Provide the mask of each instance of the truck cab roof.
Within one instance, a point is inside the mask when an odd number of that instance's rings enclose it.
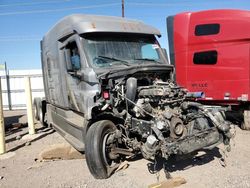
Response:
[[[130,33],[145,34],[149,34],[156,35],[160,37],[161,35],[159,30],[140,21],[135,20],[109,16],[91,15],[79,14],[74,14],[66,17],[62,19],[50,30],[48,32],[44,37],[44,40],[51,38],[49,37],[57,38],[57,40],[62,40],[66,37],[72,34],[76,33],[80,34],[98,32],[113,33],[111,32],[118,33]]]

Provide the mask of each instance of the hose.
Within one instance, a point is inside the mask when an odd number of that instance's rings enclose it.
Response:
[[[124,99],[128,101],[139,108],[141,110],[150,116],[154,118],[155,118],[155,116],[145,110],[129,99],[123,95],[118,92],[118,96],[119,95],[124,98]]]
[[[214,116],[211,112],[207,111],[209,110],[205,108],[204,107],[202,104],[195,102],[184,102],[181,107],[182,107],[183,110],[186,110],[191,107],[195,107],[199,109],[204,112],[205,115],[210,118],[210,119],[217,128],[222,131],[226,133],[226,131],[227,133],[230,129],[229,125],[228,125],[224,123],[219,122]]]

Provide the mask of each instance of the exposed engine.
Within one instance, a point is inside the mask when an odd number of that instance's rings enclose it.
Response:
[[[103,90],[109,92],[109,96],[101,105],[102,111],[107,111],[120,119],[118,125],[120,129],[113,138],[119,140],[120,143],[125,143],[122,152],[114,149],[113,155],[126,153],[125,147],[128,155],[129,152],[136,153],[140,152],[147,159],[153,159],[155,156],[160,155],[167,159],[170,155],[175,154],[181,155],[190,153],[194,151],[206,148],[212,148],[223,142],[228,145],[231,137],[230,128],[230,124],[226,122],[223,116],[223,111],[217,110],[211,110],[199,103],[190,100],[190,94],[184,89],[178,86],[171,80],[163,77],[159,74],[136,74],[128,78],[122,78],[115,80],[108,80]]]

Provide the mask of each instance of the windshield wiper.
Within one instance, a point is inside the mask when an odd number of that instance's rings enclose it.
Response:
[[[118,61],[127,66],[130,66],[129,62],[125,61],[126,60],[119,59],[112,57],[105,56],[99,55],[98,58],[108,59],[109,60]]]
[[[146,58],[137,58],[133,60],[139,60],[150,61],[162,64],[162,63],[154,59]]]

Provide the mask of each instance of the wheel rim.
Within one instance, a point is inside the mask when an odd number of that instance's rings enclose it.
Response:
[[[103,158],[106,165],[107,166],[109,166],[108,160],[107,156],[108,158],[107,154],[108,156],[106,149],[107,151],[106,142],[107,144],[107,140],[109,136],[109,134],[107,134],[104,136],[102,148]]]
[[[105,165],[109,168],[111,168],[115,166],[116,165],[117,165],[115,161],[114,163],[114,160],[109,158],[109,154],[111,151],[109,150],[113,147],[112,146],[114,143],[107,144],[108,139],[112,132],[108,132],[107,135],[106,133],[103,139],[102,151],[103,159],[105,163]]]

